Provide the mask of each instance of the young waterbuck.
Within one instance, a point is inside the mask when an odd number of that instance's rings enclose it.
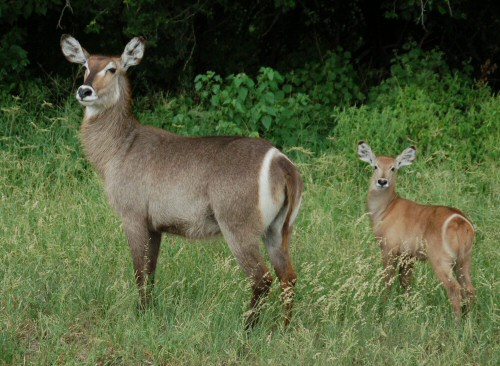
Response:
[[[437,276],[446,288],[452,306],[457,316],[461,316],[461,301],[464,300],[464,305],[470,305],[473,299],[474,291],[470,275],[472,247],[474,236],[474,229],[472,224],[460,210],[443,206],[422,205],[399,197],[395,191],[397,171],[404,166],[412,164],[416,157],[416,148],[412,146],[406,149],[398,156],[394,158],[384,156],[376,157],[367,143],[360,141],[358,145],[358,158],[370,164],[374,170],[368,192],[368,208],[375,237],[380,241],[385,271],[385,281],[388,290],[393,279],[399,263],[400,283],[404,289],[408,290],[412,274],[414,259],[424,260],[428,258]],[[457,274],[458,282],[453,275],[453,270]]]
[[[260,240],[263,239],[281,286],[285,312],[285,325],[290,321],[296,275],[289,254],[289,243],[293,224],[300,207],[302,188],[300,173],[287,157],[265,140],[240,137],[184,137],[153,127],[140,125],[131,111],[131,92],[126,72],[129,67],[140,63],[145,49],[144,38],[134,38],[127,44],[122,55],[115,57],[91,55],[70,35],[62,35],[61,48],[66,58],[71,62],[85,65],[84,83],[77,89],[76,98],[85,108],[81,134],[82,144],[88,158],[101,177],[110,203],[121,218],[132,254],[136,280],[139,290],[141,307],[145,307],[150,299],[162,233],[171,233],[194,239],[202,239],[222,234],[240,266],[252,282],[251,312],[246,322],[247,328],[257,322],[259,305],[270,289],[272,277],[259,251]]]

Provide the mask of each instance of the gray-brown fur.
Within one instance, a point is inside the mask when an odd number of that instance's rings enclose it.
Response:
[[[285,302],[285,323],[289,321],[296,277],[288,252],[288,244],[291,228],[290,214],[299,207],[302,188],[302,181],[296,168],[283,154],[277,154],[271,162],[269,178],[273,199],[281,205],[272,222],[265,224],[259,204],[259,177],[264,158],[273,145],[265,140],[241,137],[184,137],[156,128],[139,124],[130,109],[130,89],[125,72],[127,68],[140,62],[144,48],[143,39],[133,38],[121,57],[90,56],[74,38],[65,35],[61,39],[62,50],[69,61],[88,64],[87,76],[81,88],[91,88],[93,101],[89,102],[77,95],[78,100],[87,107],[81,129],[82,144],[88,158],[103,180],[105,189],[111,205],[121,217],[131,250],[136,278],[143,308],[148,303],[152,287],[147,282],[152,284],[163,231],[195,239],[205,239],[222,233],[240,266],[253,282],[252,311],[246,326],[256,323],[259,304],[269,290],[272,278],[259,251],[259,242],[264,239],[273,266],[279,278]],[[113,69],[106,72],[107,65]]]

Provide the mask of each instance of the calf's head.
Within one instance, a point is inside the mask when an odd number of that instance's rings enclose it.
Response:
[[[370,146],[365,141],[360,141],[358,144],[358,155],[359,159],[366,162],[371,165],[374,170],[371,181],[371,189],[380,190],[384,190],[395,185],[397,172],[400,168],[407,165],[411,165],[416,158],[416,148],[412,146],[406,149],[399,155],[395,158],[383,156],[377,157],[373,152]]]

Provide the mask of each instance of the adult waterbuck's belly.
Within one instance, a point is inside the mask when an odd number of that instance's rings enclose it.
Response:
[[[220,235],[221,231],[214,214],[210,207],[207,208],[201,211],[197,212],[197,215],[179,215],[167,217],[151,218],[150,223],[152,229],[159,232],[164,232],[185,237],[191,239],[204,239]]]

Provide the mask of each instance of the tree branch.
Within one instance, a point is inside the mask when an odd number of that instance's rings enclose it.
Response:
[[[61,12],[60,17],[56,26],[56,29],[63,29],[61,25],[61,23],[64,13],[67,7],[71,12],[73,15],[73,10],[70,3],[70,0],[66,0],[66,3]]]

